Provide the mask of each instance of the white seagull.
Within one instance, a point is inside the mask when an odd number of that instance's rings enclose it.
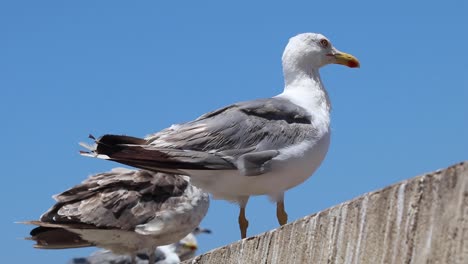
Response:
[[[175,125],[142,139],[127,136],[113,135],[105,135],[95,141],[95,146],[86,146],[91,152],[82,152],[83,155],[106,159],[144,169],[191,176],[193,184],[211,193],[215,199],[223,199],[236,202],[240,205],[239,224],[242,238],[246,237],[248,222],[245,216],[245,208],[250,195],[268,195],[272,200],[277,202],[277,217],[280,225],[287,223],[287,215],[284,208],[284,192],[300,184],[310,177],[323,161],[330,143],[330,101],[319,74],[319,68],[329,64],[341,64],[352,68],[359,67],[359,62],[354,56],[338,51],[325,36],[315,33],[303,33],[291,38],[284,51],[282,59],[285,86],[282,93],[271,98],[237,103],[203,115],[195,120],[186,123]]]
[[[40,217],[40,221],[28,221],[22,223],[40,226],[31,231],[29,239],[36,241],[35,247],[42,249],[60,249],[95,246],[107,249],[119,255],[126,254],[130,256],[135,264],[137,254],[145,254],[149,256],[148,263],[153,264],[156,260],[155,251],[157,247],[174,243],[180,240],[193,231],[199,224],[207,212],[209,204],[209,195],[198,188],[190,184],[190,177],[140,170],[131,170],[123,168],[116,168],[109,172],[101,173],[90,177],[80,184],[54,197],[57,203]]]

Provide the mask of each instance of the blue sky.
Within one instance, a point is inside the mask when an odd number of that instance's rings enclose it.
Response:
[[[332,65],[320,71],[332,101],[332,141],[327,158],[311,179],[286,193],[286,207],[291,221],[396,182],[468,159],[468,29],[468,4],[464,1],[426,1],[422,4],[405,1],[349,1],[340,4],[327,1],[232,1],[226,4],[219,1],[131,1],[17,1],[0,1],[0,112],[2,144],[2,190],[1,245],[4,263],[65,263],[70,257],[88,255],[93,249],[46,251],[33,249],[31,242],[19,239],[28,235],[29,226],[15,225],[15,221],[36,219],[54,203],[50,196],[79,183],[89,175],[116,167],[114,163],[79,156],[79,141],[86,141],[88,134],[116,133],[143,136],[173,124],[190,120],[208,111],[239,101],[273,96],[281,92],[283,83],[280,57],[289,37],[301,32],[319,32],[325,34],[338,49],[355,55],[361,62],[360,70]],[[223,201],[214,201],[202,226],[213,229],[213,234],[200,237],[200,251],[204,252],[238,240],[237,206]],[[250,199],[246,212],[250,222],[249,235],[254,235],[277,227],[274,204],[264,197]]]

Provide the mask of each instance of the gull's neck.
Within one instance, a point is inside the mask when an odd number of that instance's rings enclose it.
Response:
[[[330,122],[330,112],[331,106],[328,95],[322,83],[318,69],[310,68],[303,68],[303,70],[297,68],[289,70],[288,65],[284,65],[284,72],[285,84],[284,91],[278,96],[289,100],[295,104],[300,106],[307,110],[313,118],[313,122],[318,124],[319,123],[328,127]]]

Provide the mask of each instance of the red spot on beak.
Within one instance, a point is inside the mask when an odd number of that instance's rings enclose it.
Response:
[[[191,245],[188,247],[192,250],[197,250],[197,247],[195,245]]]
[[[360,65],[358,61],[354,60],[350,60],[347,65],[348,67],[352,68],[356,68],[360,67]]]

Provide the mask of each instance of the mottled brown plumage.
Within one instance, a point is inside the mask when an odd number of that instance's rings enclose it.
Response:
[[[57,203],[45,213],[41,217],[39,221],[23,222],[39,226],[32,230],[30,239],[37,241],[35,247],[45,249],[57,249],[92,246],[107,248],[119,254],[126,254],[133,255],[140,253],[152,254],[154,247],[176,242],[196,228],[206,213],[208,206],[208,195],[191,185],[186,176],[171,175],[140,170],[133,170],[118,168],[108,172],[102,173],[92,176],[80,184],[54,197]]]
[[[42,222],[69,223],[86,223],[100,227],[117,228],[125,230],[132,230],[136,225],[143,224],[155,217],[155,212],[166,209],[167,207],[179,202],[183,193],[189,183],[180,176],[176,176],[139,170],[114,169],[113,171],[98,174],[91,177],[80,184],[60,194],[54,196],[57,203],[40,217]]]

